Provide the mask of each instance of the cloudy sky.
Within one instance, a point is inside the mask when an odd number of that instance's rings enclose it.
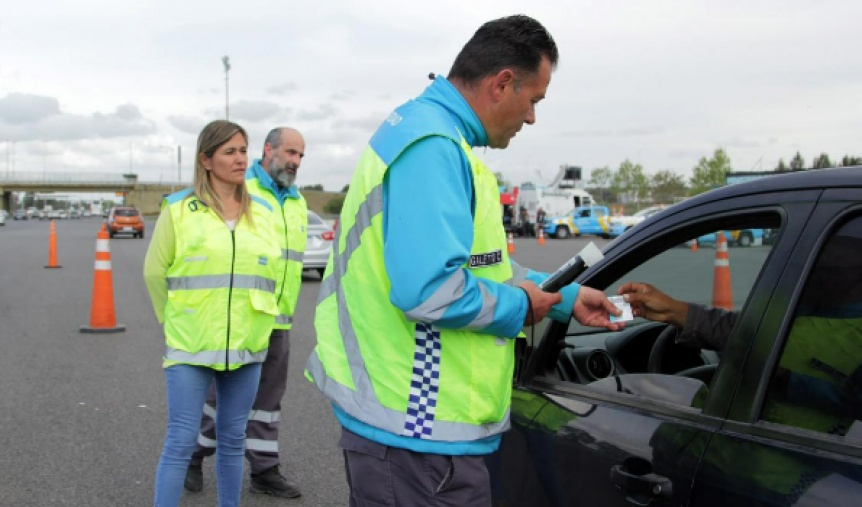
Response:
[[[317,2],[215,2],[202,0],[123,2],[100,0],[50,0],[46,2],[4,2],[0,19],[0,175],[5,171],[138,173],[140,181],[177,181],[177,145],[182,147],[181,177],[189,182],[196,135],[207,122],[225,116],[225,74],[221,56],[229,55],[229,118],[248,128],[252,155],[258,157],[265,133],[275,125],[292,125],[305,133],[307,148],[299,184],[322,183],[327,190],[339,190],[348,182],[355,160],[379,122],[397,105],[426,88],[429,72],[446,74],[461,46],[484,21],[515,13],[529,14],[546,25],[557,41],[561,57],[546,98],[538,107],[536,125],[524,129],[506,150],[478,150],[480,157],[512,182],[549,182],[563,163],[585,168],[616,167],[626,158],[642,164],[648,174],[666,168],[688,177],[699,158],[722,146],[729,154],[735,171],[770,170],[799,151],[807,161],[825,151],[834,160],[848,154],[862,157],[862,3],[858,0],[551,0],[478,2],[446,0],[430,2],[332,0]]]

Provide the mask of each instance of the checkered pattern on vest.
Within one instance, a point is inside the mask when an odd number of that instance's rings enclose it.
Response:
[[[432,325],[416,324],[413,373],[403,435],[415,438],[429,438],[432,432],[439,386],[441,347],[440,332],[434,329]]]

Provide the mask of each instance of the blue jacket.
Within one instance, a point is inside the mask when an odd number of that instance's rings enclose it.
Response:
[[[406,312],[421,305],[451,273],[469,260],[473,231],[473,186],[470,165],[462,151],[450,141],[440,136],[431,136],[412,145],[390,166],[383,188],[385,253],[384,260],[390,279],[401,281],[391,291],[390,298],[393,304]],[[485,331],[500,336],[515,337],[522,328],[528,301],[521,290],[499,290],[499,284],[489,284],[469,275],[461,297],[450,304],[443,317],[433,324],[443,327],[457,328],[473,320],[481,308],[480,283],[499,299],[494,327]],[[488,139],[482,124],[461,94],[444,77],[438,77],[416,100],[430,103],[447,111],[469,144],[473,147],[488,145]],[[562,290],[563,301],[555,306],[549,317],[568,323],[579,286],[574,284]],[[528,270],[527,278],[538,284],[550,275]],[[398,234],[387,234],[391,227],[397,227]],[[416,205],[417,200],[423,201],[421,206]]]

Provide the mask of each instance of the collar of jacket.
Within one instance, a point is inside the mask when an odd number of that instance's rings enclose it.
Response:
[[[445,78],[438,75],[434,80],[416,100],[422,102],[428,102],[442,108],[448,112],[467,142],[472,147],[487,146],[488,142],[486,131],[475,113],[460,92]]]
[[[299,195],[296,185],[292,185],[287,188],[281,186],[276,183],[265,169],[261,166],[261,159],[255,159],[253,163],[247,170],[246,179],[256,178],[260,181],[261,185],[270,190],[272,194],[278,198],[280,203],[283,203],[287,198],[298,199]]]

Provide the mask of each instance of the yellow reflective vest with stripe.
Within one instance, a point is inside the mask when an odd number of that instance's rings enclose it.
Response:
[[[275,316],[278,312],[275,294],[281,251],[272,234],[272,212],[254,199],[252,203],[253,225],[243,216],[232,232],[220,217],[200,201],[188,189],[167,197],[163,204],[171,215],[176,243],[175,261],[167,270],[168,297],[165,309],[165,325],[166,347],[164,366],[187,364],[206,366],[218,370],[232,370],[250,363],[261,362],[265,359]]]
[[[274,329],[291,329],[294,313],[300,290],[304,256],[307,239],[307,204],[301,193],[297,199],[286,198],[282,207],[278,198],[265,188],[257,178],[250,178],[245,181],[249,193],[264,200],[273,211],[274,221],[274,237],[279,241],[281,252],[280,272],[277,279],[276,294],[279,312],[274,325]]]
[[[473,441],[497,435],[508,429],[514,356],[514,341],[468,330],[446,329],[409,321],[403,312],[390,302],[390,281],[383,261],[383,181],[389,166],[370,145],[361,157],[342,210],[336,241],[321,286],[315,318],[317,345],[307,364],[307,375],[339,409],[365,424],[395,435],[441,442]],[[438,135],[452,139],[470,161],[475,192],[474,233],[470,261],[462,267],[475,276],[499,282],[511,281],[512,274],[500,212],[498,187],[494,174],[478,160],[459,132],[432,109],[409,110],[402,113],[420,115],[423,121],[405,122],[405,131],[384,140],[396,154],[425,136]],[[423,107],[414,103],[404,107]]]

